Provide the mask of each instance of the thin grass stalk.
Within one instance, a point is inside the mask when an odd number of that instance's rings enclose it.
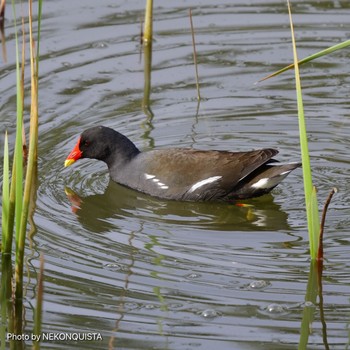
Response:
[[[334,194],[337,193],[337,188],[334,187],[330,192],[326,201],[323,209],[320,227],[319,244],[318,252],[317,256],[317,260],[319,261],[323,261],[323,255],[324,257],[323,250],[323,239],[324,229],[327,211],[328,209],[328,207]]]
[[[0,5],[0,19],[3,20],[4,20],[5,16],[6,0],[1,0]]]
[[[305,198],[308,228],[311,260],[315,260],[317,253],[319,241],[319,235],[320,227],[318,211],[318,207],[316,191],[313,185],[312,180],[310,160],[308,149],[308,145],[304,112],[300,77],[297,53],[290,4],[289,0],[287,0],[289,15],[292,37],[294,62],[295,66],[295,74],[297,98],[299,129],[299,131],[302,159],[302,166],[304,185]]]
[[[193,53],[193,57],[195,68],[196,87],[197,91],[197,98],[199,102],[201,99],[199,83],[199,76],[198,71],[197,56],[196,47],[193,22],[192,15],[192,11],[190,7],[189,12],[190,22],[192,39]]]
[[[39,56],[40,50],[40,46],[41,28],[42,8],[42,0],[38,0],[38,21],[37,26],[38,24],[37,33],[37,41],[36,60],[36,73],[38,76],[39,72],[39,60],[40,54]]]
[[[146,0],[145,22],[144,25],[144,34],[143,38],[145,46],[149,45],[152,41],[153,33],[153,0]]]
[[[152,61],[152,43],[147,44],[149,45],[144,46],[144,94],[142,104],[143,110],[151,121],[154,115],[151,108],[150,96],[151,94],[151,83]]]
[[[152,60],[152,32],[153,28],[152,24],[153,18],[153,0],[147,0],[146,7],[145,15],[144,32],[143,38],[144,56],[144,95],[143,99],[142,104],[143,109],[148,118],[147,123],[150,124],[152,120],[154,115],[152,110],[150,106],[151,84]]]
[[[141,16],[140,21],[140,38],[139,45],[140,43],[139,50],[139,60],[140,64],[142,61],[143,45],[143,19]]]

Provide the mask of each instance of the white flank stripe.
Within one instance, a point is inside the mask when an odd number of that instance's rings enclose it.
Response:
[[[144,175],[147,180],[151,180],[159,186],[159,188],[163,189],[167,189],[169,188],[168,186],[161,182],[160,181],[159,179],[155,178],[155,175],[153,175],[145,173]]]
[[[216,181],[222,178],[222,176],[214,176],[200,181],[196,183],[190,188],[189,192],[193,192],[197,189],[205,185]]]
[[[157,185],[162,189],[168,189],[169,187],[163,183],[162,182],[158,182]]]
[[[152,179],[156,176],[154,175],[152,175],[145,173],[144,175],[146,179]]]
[[[268,163],[268,166],[279,166],[299,164],[299,162],[271,162],[273,163]]]

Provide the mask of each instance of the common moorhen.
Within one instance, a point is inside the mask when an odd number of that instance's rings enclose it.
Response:
[[[292,163],[282,164],[271,158],[279,152],[274,149],[264,149],[245,152],[235,152],[212,150],[207,151],[184,148],[175,148],[154,150],[142,152],[125,136],[110,128],[102,126],[86,129],[80,136],[76,145],[65,161],[65,166],[69,166],[80,158],[89,158],[101,160],[107,164],[112,180],[122,185],[160,198],[187,201],[228,201],[236,199],[245,199],[260,196],[269,192],[276,186],[293,170],[302,164],[296,162]]]

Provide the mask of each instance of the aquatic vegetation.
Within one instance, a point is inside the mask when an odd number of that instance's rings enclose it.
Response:
[[[296,89],[298,111],[299,131],[300,142],[302,162],[306,211],[308,227],[311,260],[315,260],[318,249],[320,226],[318,211],[318,204],[316,190],[313,184],[308,145],[308,142],[304,112],[301,83],[298,60],[293,24],[291,10],[289,0],[288,3],[288,7],[292,38],[294,62]]]
[[[33,201],[35,188],[34,184],[37,171],[38,118],[38,79],[39,57],[39,43],[36,49],[33,33],[33,23],[32,0],[28,1],[29,16],[29,42],[30,56],[31,90],[30,127],[29,135],[28,158],[26,151],[23,122],[24,77],[25,55],[25,37],[23,32],[23,42],[21,60],[20,59],[19,41],[17,31],[15,2],[11,1],[15,20],[16,66],[16,87],[17,103],[16,136],[14,156],[11,175],[10,173],[8,143],[7,136],[5,137],[4,154],[3,185],[2,246],[3,252],[2,277],[9,275],[9,266],[11,266],[13,235],[15,231],[15,286],[14,315],[6,314],[6,308],[2,307],[2,323],[5,328],[7,318],[17,318],[21,320],[23,309],[23,271],[25,244],[28,218]],[[10,278],[3,280],[2,286],[1,301],[11,292],[11,271]],[[38,33],[40,32],[40,26],[42,7],[42,1],[38,1]],[[14,333],[18,334],[22,333],[22,322],[15,322]],[[40,34],[37,35],[38,43],[40,39]]]
[[[260,82],[278,75],[290,69],[294,68],[295,74],[296,91],[298,112],[299,132],[301,152],[303,173],[305,201],[309,237],[310,251],[311,260],[323,260],[323,247],[322,242],[326,213],[328,206],[333,195],[337,189],[332,189],[324,207],[321,224],[319,216],[317,195],[317,191],[312,181],[312,175],[308,145],[308,141],[304,111],[302,93],[302,88],[299,67],[300,65],[349,46],[350,40],[345,41],[311,55],[299,61],[298,59],[290,2],[288,2],[289,17],[290,21],[294,63],[287,66],[259,80]]]

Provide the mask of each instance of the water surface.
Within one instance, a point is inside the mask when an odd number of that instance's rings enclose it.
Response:
[[[158,200],[109,182],[106,167],[100,162],[83,160],[68,169],[63,168],[64,160],[85,128],[101,124],[114,128],[131,138],[140,149],[181,146],[203,149],[249,150],[254,148],[275,147],[280,150],[279,160],[297,162],[300,158],[293,71],[255,86],[256,80],[292,62],[292,50],[285,1],[199,1],[155,2],[151,107],[155,117],[151,122],[142,109],[143,87],[143,61],[140,57],[140,22],[144,12],[144,3],[139,1],[60,1],[44,1],[43,13],[40,70],[40,126],[38,187],[33,242],[27,249],[29,274],[26,303],[26,332],[31,332],[40,251],[45,257],[44,332],[100,332],[103,341],[47,341],[42,344],[42,349],[249,349],[298,349],[303,307],[314,307],[315,315],[308,349],[325,349],[318,300],[315,306],[304,304],[309,269],[308,238],[305,216],[301,170],[296,170],[270,195],[248,202],[251,207],[212,203],[181,203]],[[320,201],[324,201],[333,185],[340,189],[329,208],[325,237],[325,265],[323,283],[323,298],[328,343],[331,349],[343,350],[349,342],[350,281],[349,266],[350,187],[348,177],[350,167],[348,50],[343,50],[301,68],[314,181],[318,188]],[[303,57],[347,39],[349,35],[349,3],[344,1],[295,1],[293,8],[299,56]],[[15,122],[14,26],[10,6],[5,25],[8,59],[0,66],[1,142],[6,128],[13,142]],[[196,93],[188,10],[191,5],[195,29],[202,100],[197,113]],[[28,112],[30,100],[25,100]]]

